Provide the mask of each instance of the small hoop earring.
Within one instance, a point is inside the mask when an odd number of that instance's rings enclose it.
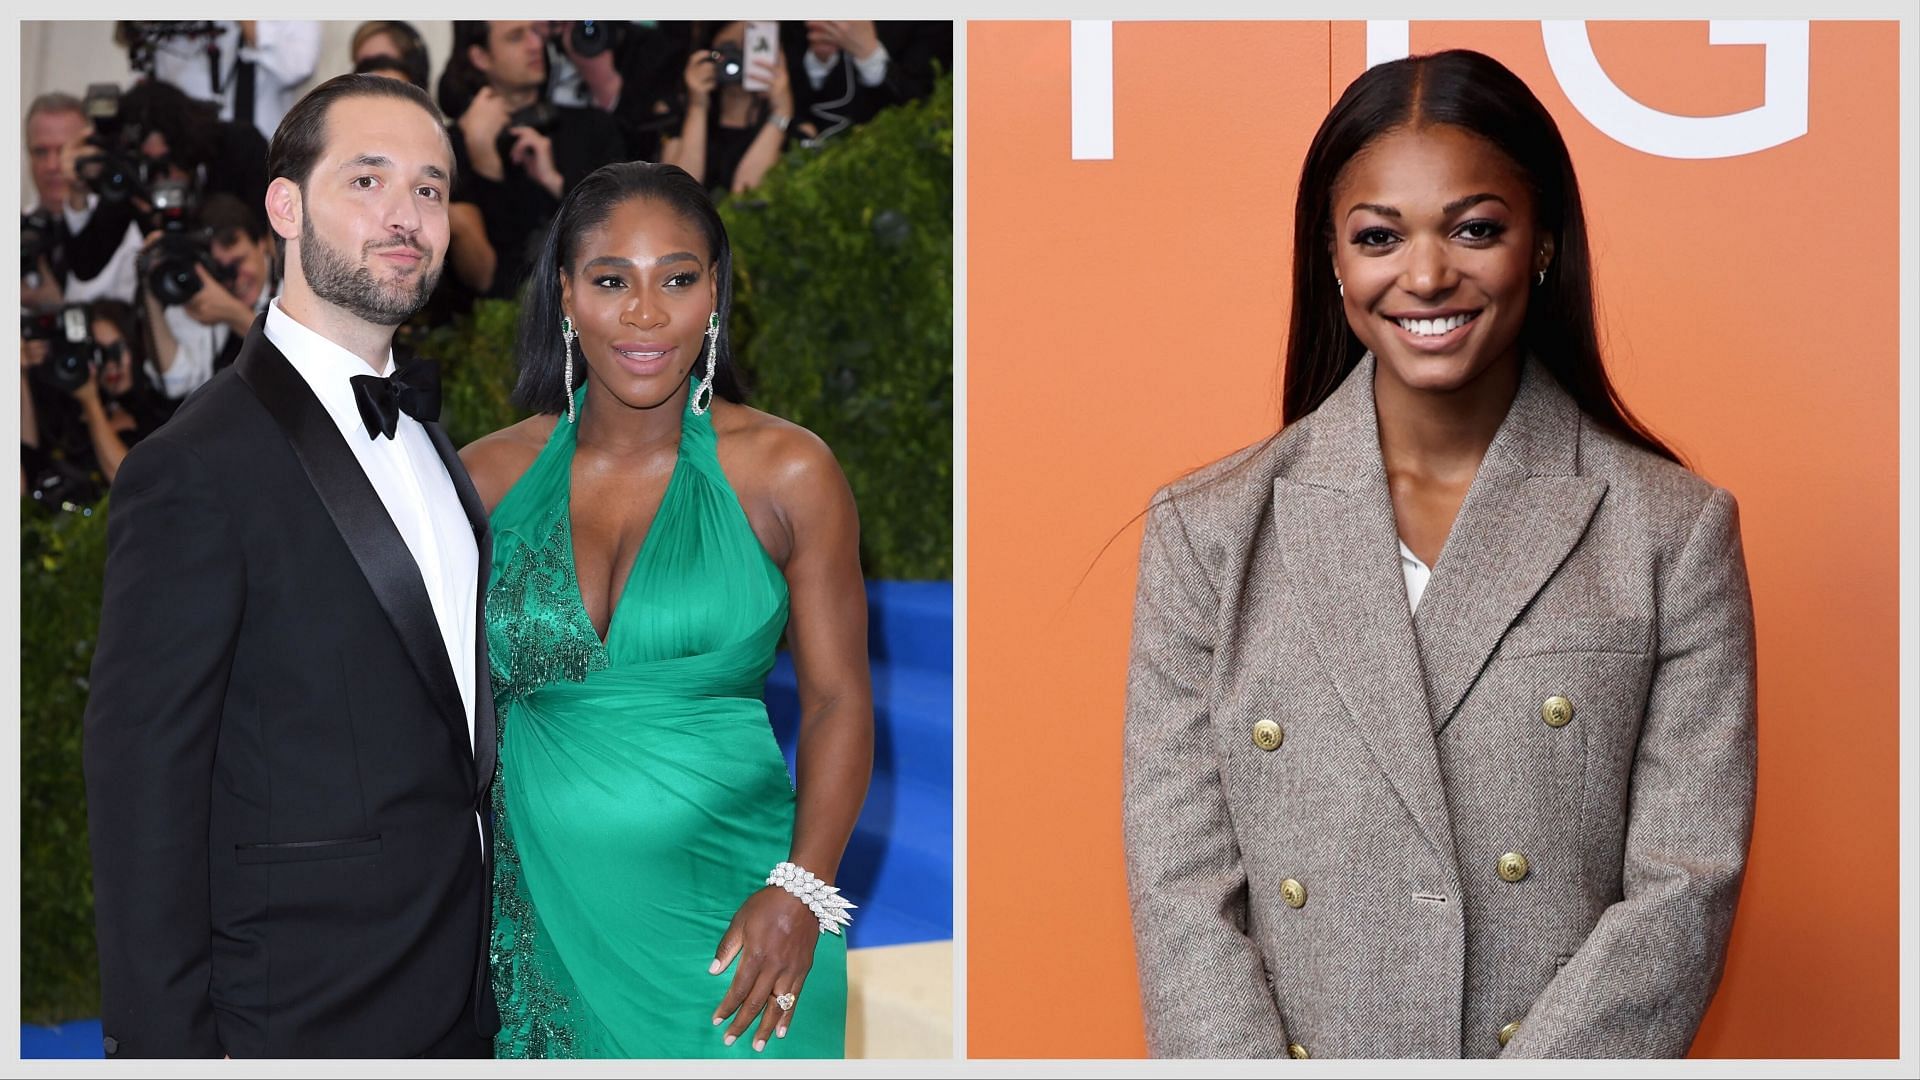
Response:
[[[1536,274],[1536,286],[1543,286],[1546,275],[1546,269],[1541,269]]]
[[[692,411],[697,415],[703,415],[709,410],[713,394],[717,360],[717,341],[719,333],[719,322],[717,311],[710,314],[709,325],[705,335],[707,339],[705,376],[694,389],[691,405]]]
[[[561,330],[565,347],[565,363],[563,375],[567,402],[567,419],[570,424],[576,421],[576,416],[573,389],[573,342],[577,335],[570,318],[564,315],[561,322]]]

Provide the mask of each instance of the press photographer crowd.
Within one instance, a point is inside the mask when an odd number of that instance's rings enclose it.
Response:
[[[127,448],[165,422],[182,400],[235,359],[247,331],[278,290],[279,254],[265,215],[267,141],[314,76],[349,70],[409,80],[432,94],[444,115],[456,160],[446,267],[431,300],[399,335],[402,341],[469,311],[475,299],[514,297],[564,193],[595,169],[620,160],[675,163],[718,194],[751,192],[792,147],[815,148],[841,138],[888,106],[927,95],[953,60],[950,22],[453,21],[451,50],[437,71],[421,33],[404,21],[367,21],[354,30],[349,55],[324,63],[320,22],[120,22],[114,36],[134,74],[128,85],[105,83],[40,94],[28,106],[23,125],[37,203],[22,216],[22,492],[48,510],[88,513],[110,486]]]

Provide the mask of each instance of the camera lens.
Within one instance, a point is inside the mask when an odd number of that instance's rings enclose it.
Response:
[[[581,56],[589,58],[600,55],[612,46],[613,25],[604,21],[584,20],[575,23],[570,30],[570,42],[572,51]]]

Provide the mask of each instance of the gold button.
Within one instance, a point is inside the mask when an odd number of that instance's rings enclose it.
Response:
[[[1555,695],[1546,699],[1541,708],[1542,719],[1551,727],[1558,728],[1563,727],[1573,719],[1574,711],[1572,703],[1565,696]]]
[[[1497,869],[1500,879],[1511,883],[1520,881],[1529,874],[1529,864],[1527,859],[1519,853],[1509,852],[1499,858]]]
[[[1289,878],[1283,881],[1281,888],[1281,894],[1285,903],[1296,909],[1302,908],[1306,901],[1307,896],[1305,887],[1297,880]]]
[[[1284,731],[1280,724],[1270,719],[1262,719],[1254,724],[1252,730],[1252,742],[1263,751],[1272,752],[1281,746],[1284,740]]]
[[[1296,1042],[1294,1043],[1289,1043],[1287,1049],[1290,1058],[1297,1059],[1309,1059],[1310,1055],[1304,1046]]]
[[[1518,1020],[1507,1024],[1501,1028],[1498,1034],[1499,1044],[1503,1047],[1507,1045],[1520,1029],[1521,1025]]]

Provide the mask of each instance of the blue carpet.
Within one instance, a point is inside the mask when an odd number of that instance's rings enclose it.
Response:
[[[103,1059],[102,1030],[98,1018],[71,1022],[51,1027],[23,1024],[19,1056],[23,1059]]]
[[[949,939],[952,935],[952,589],[948,582],[869,582],[869,650],[874,690],[875,752],[873,780],[837,879],[844,893],[860,907],[848,934],[852,948]],[[791,654],[781,653],[767,683],[767,704],[774,731],[792,769],[800,710]]]
[[[950,582],[879,582],[868,582],[870,657],[873,677],[876,734],[874,774],[866,802],[842,865],[838,881],[858,909],[848,935],[850,947],[865,947],[950,939],[952,935],[952,591]],[[55,1026],[22,1025],[20,1054],[23,1059],[102,1058],[100,1021],[91,1018]],[[767,683],[767,704],[774,729],[791,768],[799,716],[798,691],[790,654],[782,653]]]

